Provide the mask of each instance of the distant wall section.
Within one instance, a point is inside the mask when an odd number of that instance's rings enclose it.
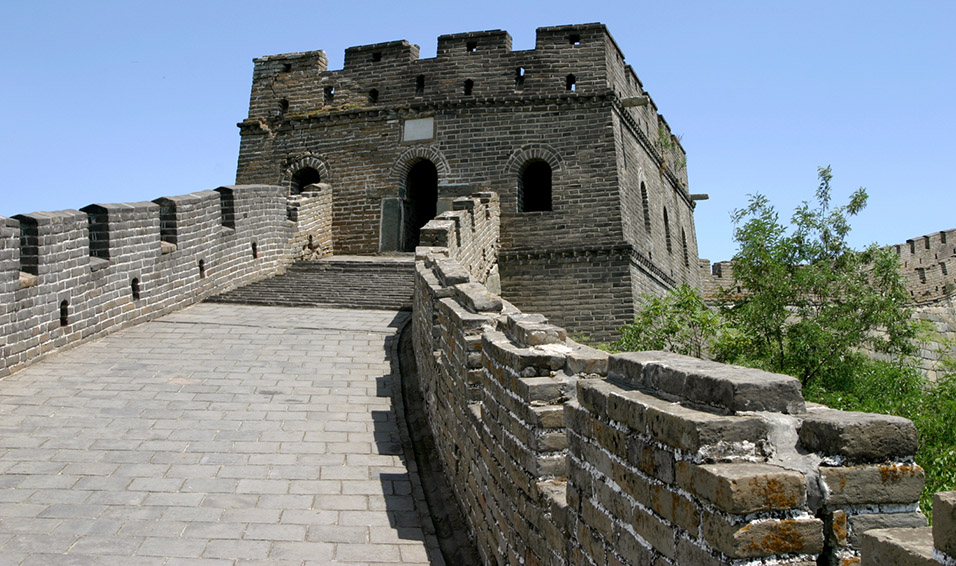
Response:
[[[940,359],[945,355],[956,355],[951,346],[956,343],[956,230],[946,230],[908,240],[904,243],[886,247],[899,256],[900,272],[909,295],[915,319],[926,322],[938,335],[921,344],[918,354],[921,367],[932,380],[938,377]],[[702,295],[706,301],[713,303],[720,299],[722,291],[733,295],[745,292],[733,275],[733,261],[712,262],[702,258],[699,262]]]

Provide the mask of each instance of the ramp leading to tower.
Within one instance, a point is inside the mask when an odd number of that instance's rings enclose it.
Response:
[[[247,285],[208,299],[210,302],[299,307],[310,306],[390,310],[410,310],[414,281],[414,254],[388,256],[333,256],[319,260],[301,261],[292,264],[285,273]]]

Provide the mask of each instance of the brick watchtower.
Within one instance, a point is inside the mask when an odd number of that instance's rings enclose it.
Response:
[[[420,227],[457,197],[486,189],[499,193],[501,205],[501,244],[499,262],[503,296],[525,310],[545,313],[556,323],[601,339],[632,318],[640,293],[660,293],[680,283],[700,284],[693,215],[694,201],[687,189],[684,151],[603,24],[538,28],[534,50],[512,51],[510,34],[497,30],[440,36],[436,58],[418,59],[419,46],[400,41],[348,48],[343,70],[329,71],[323,50],[256,58],[248,119],[240,123],[241,137],[237,182],[287,185],[293,201],[309,183],[329,183],[333,201],[333,249],[341,255],[414,250]]]

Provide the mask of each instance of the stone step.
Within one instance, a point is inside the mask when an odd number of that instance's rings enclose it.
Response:
[[[281,306],[316,306],[384,310],[410,310],[414,281],[414,254],[389,256],[333,256],[318,260],[302,261],[292,264],[284,274],[262,280],[208,299],[212,302]]]

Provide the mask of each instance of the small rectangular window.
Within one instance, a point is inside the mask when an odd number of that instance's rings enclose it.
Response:
[[[523,90],[524,86],[525,76],[525,70],[523,67],[519,67],[516,69],[515,80],[515,91],[519,91]]]
[[[236,228],[235,219],[235,206],[233,190],[224,186],[216,189],[220,196],[221,225],[225,227],[232,228]]]
[[[87,213],[88,223],[89,245],[89,251],[91,256],[103,259],[110,259],[110,238],[108,216],[108,211],[104,208],[97,205],[90,205],[80,210]]]
[[[20,271],[34,275],[39,275],[39,232],[36,220],[23,216],[13,217],[18,220],[20,224]]]

